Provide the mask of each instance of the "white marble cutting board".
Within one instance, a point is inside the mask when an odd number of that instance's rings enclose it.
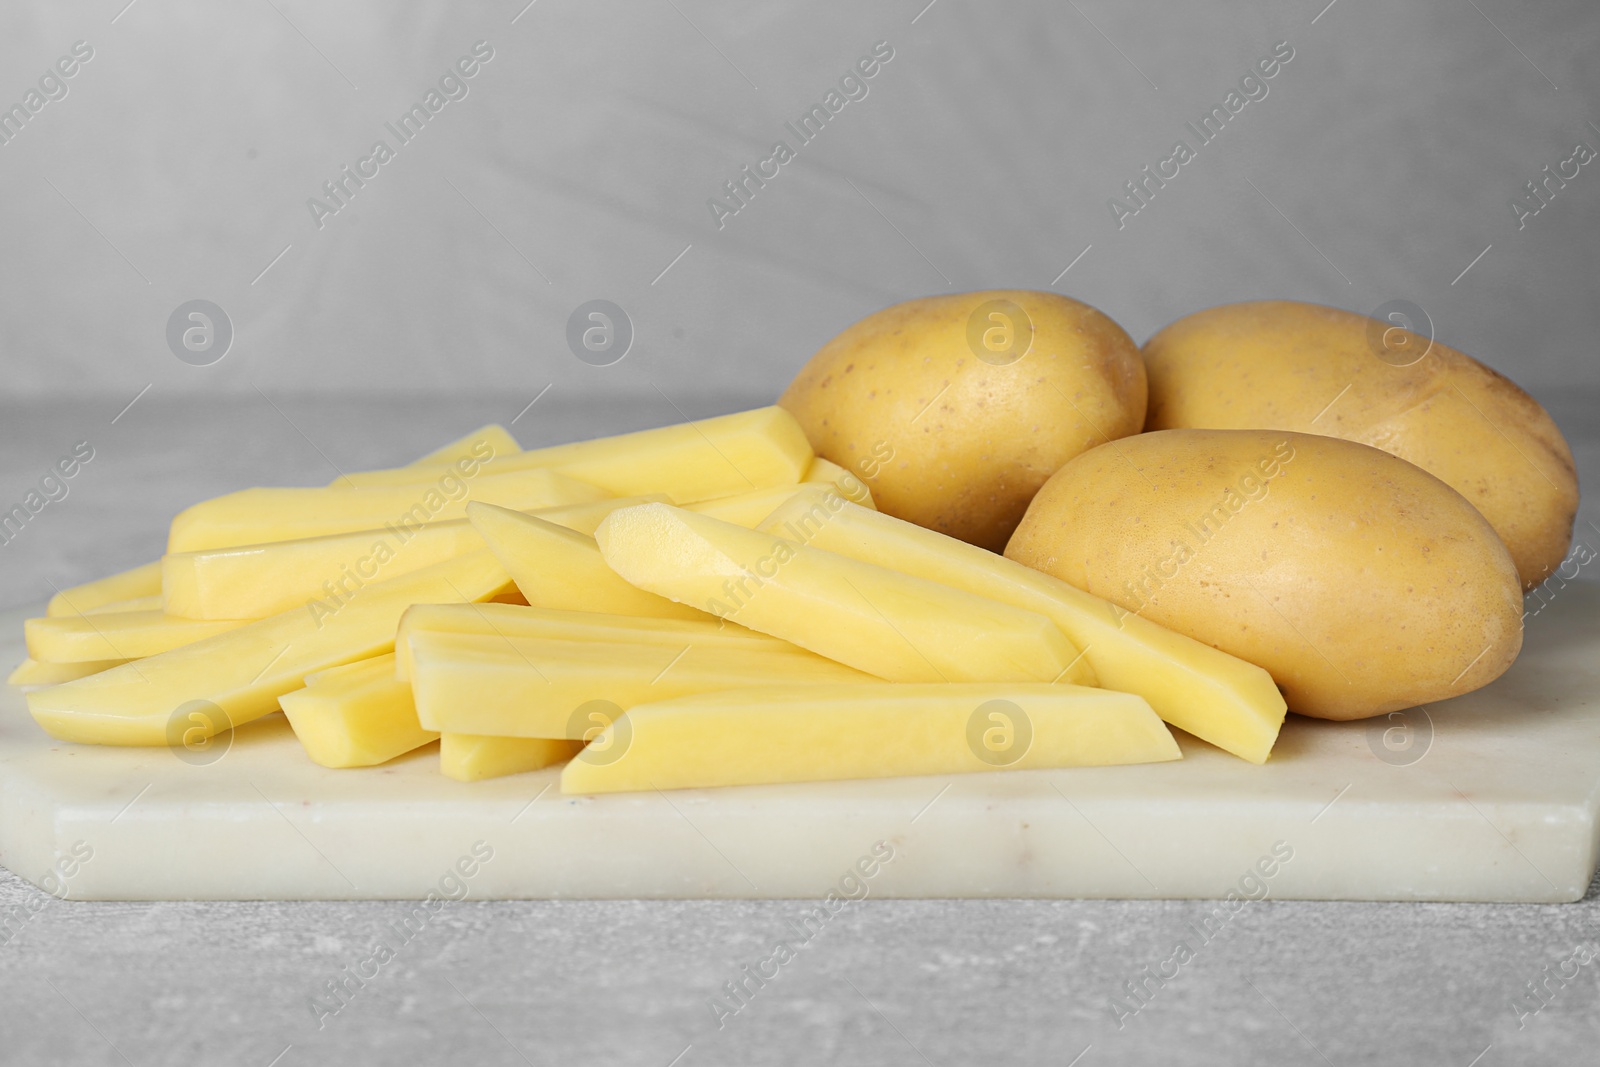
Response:
[[[1382,723],[1330,723],[1291,717],[1268,765],[1255,767],[1181,734],[1185,761],[1157,765],[583,797],[561,797],[552,771],[464,785],[437,774],[434,747],[370,770],[327,771],[306,760],[280,714],[242,729],[220,760],[193,766],[166,749],[118,749],[55,743],[34,725],[17,690],[0,686],[0,863],[38,885],[74,899],[421,899],[433,892],[477,898],[823,898],[833,889],[881,897],[1219,898],[1232,891],[1278,898],[1569,902],[1583,896],[1596,867],[1600,765],[1600,582],[1575,582],[1529,620],[1524,654],[1508,674],[1486,690],[1410,713],[1410,748],[1385,748]],[[21,659],[21,611],[0,616],[0,665]],[[882,840],[894,853],[858,883],[844,877]],[[1387,741],[1406,743],[1404,727]]]

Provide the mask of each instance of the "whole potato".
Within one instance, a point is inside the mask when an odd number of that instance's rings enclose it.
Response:
[[[1463,494],[1489,521],[1511,552],[1524,588],[1533,588],[1561,564],[1568,550],[1578,501],[1578,483],[1571,450],[1544,408],[1513,383],[1465,354],[1391,324],[1346,311],[1290,301],[1263,301],[1215,307],[1178,320],[1155,335],[1145,346],[1150,399],[1146,429],[1201,428],[1274,428],[1334,436],[1375,446],[1420,466]]]
[[[1064,461],[1102,442],[1137,432],[1143,423],[1146,397],[1143,362],[1136,345],[1116,323],[1092,307],[1052,292],[996,290],[910,300],[873,314],[832,339],[812,357],[778,401],[799,420],[817,454],[862,476],[883,512],[999,552],[1038,488]]]
[[[1520,650],[1522,603],[1516,571],[1507,550],[1482,515],[1459,494],[1430,473],[1375,448],[1329,437],[1270,430],[1169,430],[1138,435],[1093,449],[1064,465],[1038,493],[1004,554],[1269,671],[1293,712],[1328,719],[1361,718],[1465,693],[1500,676]]]

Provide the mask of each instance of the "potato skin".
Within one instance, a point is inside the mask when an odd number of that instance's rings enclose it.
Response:
[[[1004,554],[1269,671],[1292,711],[1326,719],[1364,718],[1469,692],[1498,677],[1514,661],[1522,642],[1520,585],[1510,555],[1484,517],[1457,492],[1419,468],[1375,448],[1330,437],[1266,430],[1169,430],[1138,435],[1093,449],[1064,465],[1036,496]]]
[[[1181,428],[1273,428],[1334,436],[1375,446],[1418,465],[1459,491],[1484,514],[1510,550],[1525,590],[1540,583],[1563,562],[1569,547],[1578,501],[1578,483],[1571,450],[1546,410],[1512,382],[1461,352],[1354,313],[1299,302],[1261,301],[1216,307],[1175,321],[1145,344],[1150,396],[1146,430]],[[1393,365],[1416,357],[1402,354],[1380,359],[1386,329],[1392,348],[1402,341],[1427,354],[1408,366]]]
[[[863,477],[883,512],[999,552],[1036,491],[1063,462],[1099,443],[1138,432],[1144,421],[1146,390],[1143,360],[1128,334],[1097,309],[1055,293],[996,290],[915,299],[884,309],[852,325],[818,350],[778,401],[800,421],[817,454]],[[1032,339],[1021,358],[1002,364],[978,358],[969,337],[969,325],[986,303],[1002,299],[1021,307],[1032,326]]]

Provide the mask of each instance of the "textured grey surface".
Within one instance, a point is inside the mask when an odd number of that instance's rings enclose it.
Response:
[[[747,965],[763,960],[812,902],[462,903],[445,909],[320,1028],[309,999],[366,957],[409,908],[397,903],[61,903],[7,874],[0,883],[0,922],[12,920],[0,952],[0,1063],[235,1063],[263,1067],[326,1063],[623,1064],[656,1067],[725,1064],[1067,1063],[1096,1064],[1537,1064],[1590,1062],[1600,1037],[1600,960],[1549,979],[1548,1006],[1520,1019],[1513,1005],[1581,946],[1600,945],[1600,890],[1569,906],[1264,903],[1249,906],[1118,1029],[1110,1005],[1215,905],[1193,902],[864,902],[846,909],[719,1030],[708,1002]],[[66,500],[49,506],[13,544],[0,546],[0,577],[7,602],[33,601],[59,585],[154,557],[171,511],[209,494],[262,481],[322,483],[335,469],[403,461],[482,421],[512,419],[533,394],[378,403],[351,398],[259,397],[207,404],[146,398],[111,426],[120,403],[0,407],[0,484],[11,486],[85,433],[103,443]],[[552,393],[515,423],[527,445],[674,420],[668,401],[547,404]],[[1551,397],[1587,475],[1600,468],[1600,432],[1592,396]],[[687,413],[703,415],[760,402],[761,397],[702,397]],[[1600,548],[1588,507],[1578,537]]]

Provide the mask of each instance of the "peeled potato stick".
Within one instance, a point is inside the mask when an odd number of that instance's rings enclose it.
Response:
[[[283,695],[279,702],[299,741],[312,761],[331,769],[378,765],[436,740],[439,734],[419,726],[409,684],[396,679],[392,653],[310,675],[306,687]]]
[[[490,553],[478,552],[364,588],[330,615],[316,615],[302,608],[245,624],[238,629],[74,681],[27,694],[31,715],[50,735],[65,741],[126,745],[174,745],[185,737],[208,736],[276,711],[279,697],[301,687],[306,674],[392,651],[397,624],[406,608],[417,603],[486,600],[510,586],[509,578]]]
[[[488,504],[473,503],[468,510],[470,521],[517,583],[517,587],[531,606],[659,618],[710,620],[710,615],[630,585],[607,566],[593,537],[529,515]]]
[[[1141,695],[1165,721],[1253,763],[1265,762],[1285,716],[1285,701],[1267,671],[1124,610],[1062,581],[1004,557],[908,522],[816,493],[801,496],[779,508],[761,526],[766,531],[866,562],[881,564],[1049,616],[1083,651],[1103,686]]]
[[[568,760],[584,746],[582,741],[558,739],[500,737],[455,733],[440,734],[440,770],[445,776],[464,782],[469,782],[537,770]]]
[[[458,461],[477,460],[485,464],[492,463],[494,458],[520,453],[522,448],[509,431],[499,424],[488,424],[417,459],[409,466],[418,467],[452,464]],[[340,478],[335,484],[344,484]]]
[[[595,714],[610,719],[636,703],[678,695],[764,683],[797,686],[842,681],[873,682],[859,672],[803,651],[733,647],[690,641],[677,645],[521,638],[492,635],[415,631],[408,634],[411,680],[420,723],[432,730],[502,736],[582,739],[596,727]]]
[[[1036,684],[989,684],[765,687],[704,693],[636,705],[594,739],[596,754],[580,753],[562,772],[562,793],[595,793],[976,772],[993,770],[1083,767],[1176,760],[1182,754],[1167,728],[1140,697],[1106,690]]]
[[[13,670],[7,680],[10,685],[25,687],[37,687],[57,685],[119,666],[128,661],[121,659],[59,663],[41,662],[30,657],[26,659]]]
[[[49,602],[45,613],[50,616],[79,614],[106,605],[134,598],[161,594],[161,565],[159,560],[126,571],[59,591]]]
[[[24,622],[24,633],[30,657],[47,662],[68,663],[114,659],[131,660],[163,653],[243,626],[246,620],[199,620],[168,615],[159,610],[32,618]]]
[[[484,500],[515,508],[530,509],[596,501],[613,494],[551,470],[528,470],[464,478],[451,472],[422,485],[339,489],[329,488],[255,488],[229,494],[191,506],[173,518],[167,552],[187,552],[397,526],[406,527],[464,517],[469,500]]]
[[[335,604],[372,581],[397,577],[446,559],[486,548],[484,540],[464,518],[411,526],[392,525],[379,529],[167,555],[163,559],[164,608],[171,613],[193,618],[259,618],[319,601]],[[535,513],[550,522],[589,534],[611,510],[650,499],[637,497],[540,509]]]
[[[555,470],[601,487],[618,496],[664,493],[679,502],[690,502],[799,481],[812,461],[812,450],[800,426],[787,411],[775,406],[627,434],[531,450],[494,460],[496,473],[539,468]],[[414,485],[427,477],[427,468],[410,467],[350,474],[351,485]]]
[[[776,487],[724,497],[686,506],[688,510],[748,528],[754,528],[776,508],[800,493],[815,491],[823,487],[816,483],[801,483],[796,485]],[[871,495],[866,493],[863,485],[862,505],[872,507]]]
[[[799,652],[798,647],[777,638],[707,616],[700,620],[666,619],[491,603],[419,604],[408,609],[401,618],[396,640],[395,674],[402,680],[410,677],[409,634],[422,631],[495,637],[666,645],[678,650],[689,644]]]
[[[746,529],[669,505],[651,504],[614,511],[596,531],[607,565],[636,586],[709,611],[889,681],[910,682],[1093,681],[1093,674],[1062,631],[1046,617],[965,591]]]

